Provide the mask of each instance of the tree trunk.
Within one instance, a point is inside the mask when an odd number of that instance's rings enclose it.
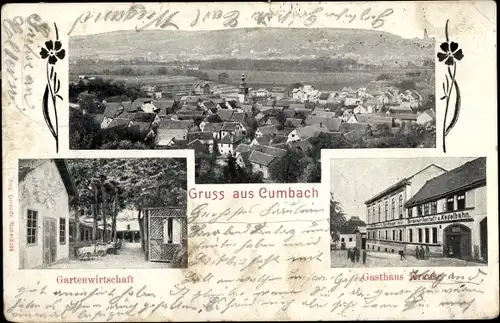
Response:
[[[103,194],[102,205],[101,209],[102,209],[103,229],[103,242],[106,243],[107,241],[107,219],[106,221],[107,213],[107,208],[106,210],[107,202],[107,195],[105,189],[103,185],[101,185],[102,193]]]
[[[143,212],[145,211],[141,210],[140,210],[138,214],[138,218],[137,219],[139,223],[139,230],[141,238],[141,247],[144,252],[146,251],[145,246],[144,231],[143,227],[145,214]],[[140,218],[142,212],[143,216],[143,220],[142,222]]]
[[[118,209],[118,205],[119,201],[118,199],[118,195],[116,195],[115,198],[115,204],[113,210],[112,227],[112,231],[113,241],[117,241],[117,234],[116,225]]]
[[[96,241],[97,235],[97,193],[94,187],[94,194],[93,213],[93,225],[92,238],[92,242],[94,246],[94,253],[96,250],[96,245],[97,239]]]
[[[80,209],[77,209],[75,213],[75,230],[74,234],[76,235],[74,240],[77,245],[79,244],[80,240],[80,225],[79,221],[80,217]]]

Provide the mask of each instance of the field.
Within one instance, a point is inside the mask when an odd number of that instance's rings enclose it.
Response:
[[[312,73],[296,72],[259,71],[228,70],[204,70],[212,80],[217,80],[219,74],[225,72],[230,76],[232,85],[239,85],[242,73],[245,73],[248,86],[256,88],[260,87],[279,86],[285,86],[297,82],[314,85],[319,90],[331,91],[340,90],[345,86],[356,87],[366,86],[370,82],[375,80],[378,74],[377,73],[361,72],[327,73],[320,73],[316,72]]]
[[[368,71],[334,72],[303,72],[255,70],[204,69],[199,71],[208,74],[210,80],[217,82],[219,73],[227,73],[230,78],[230,84],[238,86],[241,78],[241,74],[245,73],[248,86],[254,88],[277,86],[286,86],[293,83],[310,84],[323,91],[338,91],[345,87],[357,88],[362,87],[380,87],[392,82],[376,82],[377,77],[382,74],[387,74],[393,76],[393,81],[400,81],[406,79],[414,80],[420,90],[429,90],[433,93],[434,87],[434,71],[430,69],[402,69],[388,69]],[[70,81],[78,81],[77,75],[89,75],[96,76],[106,79],[122,80],[132,84],[156,84],[168,82],[193,80],[193,77],[171,74],[173,69],[172,65],[158,63],[138,64],[124,64],[105,62],[107,63],[83,64],[70,64]],[[132,69],[135,75],[117,75],[116,71],[124,67]],[[418,77],[406,77],[405,72],[413,72],[417,70],[423,74]],[[168,75],[157,75],[160,67],[167,68]]]
[[[129,84],[138,85],[152,85],[166,83],[170,83],[191,81],[196,82],[198,79],[194,77],[178,75],[133,75],[129,76],[119,75],[90,74],[83,74],[85,75],[102,78],[104,80],[110,80],[123,81]],[[69,78],[70,81],[78,81],[78,75],[72,73]]]

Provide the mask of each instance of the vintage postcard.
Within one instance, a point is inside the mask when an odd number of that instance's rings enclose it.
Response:
[[[496,3],[492,1],[312,2],[269,2],[253,3],[55,3],[9,4],[2,6],[2,117],[4,317],[14,322],[230,321],[466,319],[495,318],[499,311]]]

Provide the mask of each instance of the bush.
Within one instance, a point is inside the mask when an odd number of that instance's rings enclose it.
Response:
[[[184,241],[180,250],[178,250],[174,256],[173,260],[171,263],[172,268],[187,268],[188,266],[188,256],[187,241]]]
[[[384,74],[380,74],[376,79],[376,81],[390,80],[394,79],[392,78],[394,77],[388,74],[382,73]]]

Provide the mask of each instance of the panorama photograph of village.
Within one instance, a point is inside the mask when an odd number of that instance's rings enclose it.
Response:
[[[425,31],[421,37],[406,38],[387,32],[359,29],[242,28],[229,30],[189,31],[154,30],[144,31],[122,31],[70,37],[69,135],[70,149],[191,149],[195,151],[196,184],[238,183],[316,183],[321,181],[321,149],[377,148],[434,148],[436,143],[435,120],[434,40]]]

